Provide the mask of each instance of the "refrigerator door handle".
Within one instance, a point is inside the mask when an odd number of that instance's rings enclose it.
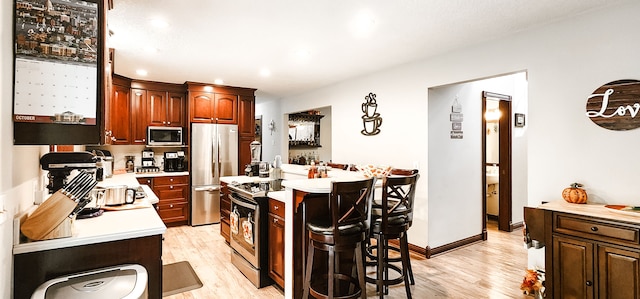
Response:
[[[207,186],[205,187],[196,187],[195,186],[194,191],[200,192],[198,191],[207,191],[209,192],[220,191],[220,187],[218,186]]]

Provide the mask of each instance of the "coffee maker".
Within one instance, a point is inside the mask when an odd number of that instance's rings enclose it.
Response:
[[[185,152],[183,151],[177,151],[177,171],[184,171],[187,169],[185,156]]]
[[[179,171],[178,168],[178,163],[179,159],[178,154],[177,152],[164,152],[164,171],[167,172],[175,172]]]

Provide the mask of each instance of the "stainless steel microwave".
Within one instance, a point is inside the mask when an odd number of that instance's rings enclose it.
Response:
[[[147,145],[154,146],[168,146],[183,145],[183,127],[168,127],[152,126],[148,126],[147,135]]]

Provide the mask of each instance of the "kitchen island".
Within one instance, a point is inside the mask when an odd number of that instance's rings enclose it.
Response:
[[[307,237],[305,225],[307,216],[313,217],[313,211],[319,212],[323,209],[315,207],[326,207],[333,181],[350,181],[363,179],[362,173],[335,169],[329,169],[327,178],[307,179],[306,175],[309,166],[284,164],[282,168],[285,180],[281,183],[285,189],[281,191],[271,191],[266,194],[272,200],[284,203],[284,248],[270,248],[270,259],[281,254],[284,249],[284,266],[283,275],[273,269],[269,269],[272,273],[277,272],[278,278],[273,279],[277,281],[284,275],[284,290],[285,298],[301,298],[302,294],[304,259],[306,255]],[[222,177],[221,181],[226,184],[238,183],[239,184],[260,182],[270,180],[266,178],[242,176],[235,176],[233,177]],[[269,212],[271,217],[277,216],[278,212],[273,212],[273,208],[270,203]],[[273,235],[270,227],[269,240],[275,240],[277,236]],[[273,244],[282,244],[277,241]]]
[[[161,298],[162,292],[162,234],[166,231],[166,227],[151,204],[158,200],[154,193],[148,187],[141,185],[147,196],[148,203],[146,208],[104,212],[100,217],[74,220],[72,237],[38,241],[30,241],[18,235],[14,238],[13,254],[14,258],[14,298],[29,298],[35,289],[44,282],[57,277],[100,268],[125,264],[139,264],[146,268],[148,275],[148,286],[149,298]],[[132,174],[115,175],[113,180],[109,179],[99,183],[103,186],[122,184],[135,187],[139,185]]]

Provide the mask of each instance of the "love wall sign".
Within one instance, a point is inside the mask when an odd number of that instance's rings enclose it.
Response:
[[[640,127],[640,81],[636,80],[619,80],[605,84],[597,89],[589,96],[586,106],[586,116],[590,118],[595,124],[606,129],[620,131],[635,129]]]

